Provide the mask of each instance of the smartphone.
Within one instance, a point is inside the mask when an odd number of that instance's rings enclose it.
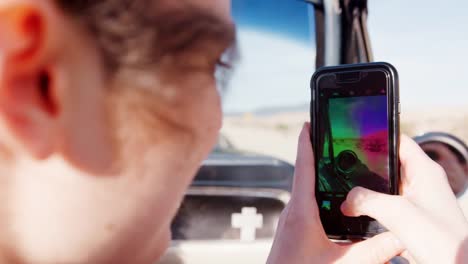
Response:
[[[326,233],[330,238],[342,240],[367,238],[387,230],[375,220],[367,216],[357,217],[347,217],[342,214],[340,208],[348,193],[353,187],[360,186],[386,194],[398,194],[399,174],[399,96],[397,71],[393,66],[387,63],[365,63],[321,68],[316,71],[311,80],[311,139],[315,156],[316,198],[319,209],[321,221]]]

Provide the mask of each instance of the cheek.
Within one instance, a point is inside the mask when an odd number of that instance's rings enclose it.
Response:
[[[217,140],[218,134],[222,124],[222,115],[221,100],[212,76],[200,75],[196,75],[191,78],[188,78],[183,82],[175,84],[174,87],[183,87],[183,89],[178,89],[177,98],[172,105],[168,105],[168,109],[172,109],[170,114],[173,120],[183,127],[193,135],[195,139],[197,147],[201,149],[206,154],[207,150],[210,151]]]
[[[212,133],[217,134],[221,128],[222,124],[222,111],[220,99],[219,95],[217,93],[212,96],[212,100],[206,102],[205,106],[203,106],[204,110],[203,114],[204,114],[203,120],[205,123],[205,129],[207,129]]]
[[[203,109],[200,113],[199,120],[200,123],[196,124],[198,132],[202,141],[203,141],[206,146],[205,152],[206,156],[212,149],[216,143],[222,124],[222,112],[220,99],[217,93],[216,93],[209,102],[206,103],[198,109]]]

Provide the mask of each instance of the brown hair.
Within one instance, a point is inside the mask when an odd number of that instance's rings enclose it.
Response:
[[[140,65],[152,57],[150,43],[154,43],[156,36],[156,31],[153,26],[152,19],[149,15],[154,15],[152,6],[154,1],[148,0],[106,0],[102,1],[90,0],[56,0],[57,5],[67,14],[76,18],[80,24],[83,24],[97,42],[102,54],[104,61],[110,70],[115,70],[124,64],[129,65]]]
[[[190,50],[197,46],[197,42],[212,41],[230,43],[235,39],[234,27],[227,25],[217,17],[184,3],[185,8],[174,9],[160,8],[162,1],[150,0],[55,0],[58,6],[67,14],[77,18],[78,23],[83,24],[97,42],[107,68],[114,71],[123,66],[143,69],[149,66],[154,66],[162,56],[167,54],[176,55],[186,54]]]

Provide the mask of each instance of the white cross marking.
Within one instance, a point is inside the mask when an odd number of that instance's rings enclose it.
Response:
[[[257,214],[257,209],[253,207],[243,207],[241,213],[236,213],[232,214],[231,221],[231,226],[234,228],[239,228],[241,233],[240,234],[240,240],[244,242],[250,242],[255,241],[256,233],[256,229],[263,227],[263,214]]]

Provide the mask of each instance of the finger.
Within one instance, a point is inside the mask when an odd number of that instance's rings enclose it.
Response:
[[[350,191],[346,200],[341,207],[343,214],[350,216],[356,216],[367,215],[377,220],[396,236],[414,256],[419,262],[424,263],[431,260],[427,258],[427,252],[437,252],[438,248],[451,246],[457,248],[453,245],[441,245],[439,241],[447,241],[445,229],[438,229],[434,219],[427,215],[412,203],[404,198],[400,196],[389,195],[376,192],[360,187],[356,187]],[[421,241],[424,241],[424,247],[421,247]]]
[[[406,161],[411,159],[413,157],[419,157],[426,158],[427,156],[425,153],[417,143],[411,138],[405,135],[401,135],[400,150],[400,154],[401,162],[406,164]]]
[[[299,137],[297,154],[295,168],[293,188],[293,192],[292,194],[293,198],[303,200],[305,199],[308,200],[312,198],[314,199],[315,191],[315,176],[314,159],[310,137],[310,123],[305,123],[303,127]]]
[[[465,220],[462,212],[450,187],[446,173],[442,167],[428,157],[415,141],[405,136],[402,137],[400,155],[402,167],[402,194],[423,209],[433,217],[446,224],[448,228],[457,229],[465,225]],[[427,196],[431,193],[431,197]]]
[[[402,172],[403,170],[402,180],[406,181],[409,183],[415,179],[419,177],[421,178],[425,176],[421,173],[415,173],[427,166],[432,167],[434,163],[419,146],[416,142],[406,135],[402,135],[400,145],[400,149],[399,153],[401,166]]]
[[[285,221],[287,226],[293,226],[298,229],[300,234],[307,236],[314,241],[331,243],[327,238],[320,221],[319,213],[315,197],[315,176],[314,159],[310,137],[310,124],[305,122],[299,137],[293,185],[291,199],[288,204],[287,209],[287,214],[285,214]]]
[[[396,232],[395,234],[402,232],[408,224],[408,218],[420,218],[419,214],[421,214],[420,209],[415,206],[404,198],[400,196],[389,195],[380,193],[361,187],[354,187],[348,194],[346,199],[341,206],[341,211],[346,215],[355,217],[365,215],[375,218],[382,224],[390,230]],[[405,217],[395,217],[402,214]]]
[[[345,258],[350,260],[349,263],[386,263],[392,258],[402,253],[405,249],[402,243],[398,240],[396,236],[389,232],[387,232],[375,236],[369,239],[349,246],[345,246],[346,254]]]

